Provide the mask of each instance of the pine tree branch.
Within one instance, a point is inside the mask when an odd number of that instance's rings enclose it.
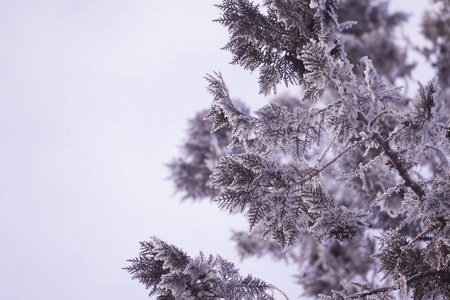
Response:
[[[398,270],[398,267],[401,259],[407,249],[413,245],[413,244],[431,231],[435,229],[440,227],[439,224],[433,224],[426,229],[424,230],[413,239],[404,247],[403,247],[401,252],[397,259],[396,265],[395,266],[395,270],[399,271]]]
[[[349,151],[354,149],[357,146],[363,142],[367,140],[365,139],[361,139],[363,140],[358,141],[347,147],[347,148],[337,155],[331,160],[321,168],[316,170],[309,176],[302,180],[299,184],[301,185],[310,180],[319,174],[335,162],[345,154]]]
[[[444,281],[450,284],[450,272],[440,271],[427,271],[429,272],[425,272],[417,274],[413,276],[406,280],[406,284],[409,285],[418,280],[428,277],[433,276],[437,276],[441,277]],[[389,292],[393,290],[397,290],[400,288],[397,284],[392,286],[375,289],[370,291],[356,293],[346,298],[351,299],[356,299],[365,297],[371,295],[382,293]]]
[[[396,152],[391,149],[388,142],[377,132],[371,131],[371,136],[381,147],[386,155],[390,160],[392,164],[399,174],[404,180],[406,186],[410,187],[417,196],[421,199],[425,196],[424,190],[415,182],[414,182],[401,162]],[[362,122],[368,126],[369,122],[362,112],[358,112],[358,120]]]
[[[403,178],[405,182],[405,186],[410,187],[414,193],[418,196],[421,201],[426,195],[425,191],[414,181],[412,179],[398,157],[397,153],[392,150],[389,145],[389,142],[384,139],[378,132],[371,131],[371,136],[382,148],[384,152],[389,159],[393,166],[398,172],[399,175]],[[362,112],[359,111],[357,119],[362,122],[367,126],[369,125],[369,122]],[[437,219],[444,227],[448,222],[442,217],[438,217]]]
[[[356,299],[364,297],[371,295],[388,292],[396,289],[394,286],[388,286],[390,287],[386,287],[375,289],[370,291],[358,293],[352,295],[346,298],[351,299]]]
[[[444,280],[446,282],[450,284],[450,272],[442,271],[427,271],[429,272],[420,273],[413,276],[408,279],[407,279],[406,283],[409,284],[410,284],[415,281],[431,276],[438,276]]]

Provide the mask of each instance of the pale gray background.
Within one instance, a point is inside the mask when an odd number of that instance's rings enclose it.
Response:
[[[229,238],[231,229],[246,229],[243,217],[227,215],[208,202],[180,204],[179,195],[174,196],[172,183],[164,179],[168,174],[164,164],[177,154],[186,126],[186,120],[210,104],[211,98],[206,91],[203,75],[214,70],[221,70],[234,96],[250,103],[253,110],[267,101],[257,94],[258,88],[254,75],[227,64],[230,54],[219,49],[227,40],[226,29],[210,21],[218,16],[218,10],[211,5],[219,1],[151,0],[60,0],[2,0],[0,7],[0,299],[11,300],[92,299],[147,299],[147,291],[120,269],[128,264],[125,260],[138,254],[138,242],[154,235],[179,246],[195,257],[199,251],[221,255],[238,264],[244,274],[251,273],[282,288],[293,298],[299,293],[298,287],[291,284],[290,270],[284,265],[253,260],[240,264]],[[408,11],[423,5],[428,1],[397,1],[393,4],[398,7],[408,2]],[[417,26],[411,25],[404,30],[407,34],[417,32]],[[430,79],[429,73],[417,72],[423,82]]]

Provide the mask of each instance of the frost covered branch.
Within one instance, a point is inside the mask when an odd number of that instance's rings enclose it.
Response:
[[[158,299],[174,300],[185,299],[223,300],[241,299],[245,300],[274,299],[274,293],[278,292],[287,299],[285,295],[275,287],[249,275],[242,278],[233,264],[218,256],[212,256],[206,257],[202,252],[197,258],[191,258],[174,246],[154,237],[148,242],[141,242],[140,257],[129,260],[131,266],[123,268],[150,290],[150,295],[158,295]]]
[[[405,185],[411,188],[417,196],[421,198],[425,196],[425,193],[421,187],[415,182],[411,178],[400,161],[398,156],[396,152],[392,150],[387,141],[377,132],[372,131],[371,134],[372,138],[381,146],[385,154],[389,159],[393,167],[397,170],[399,174],[405,182]],[[358,120],[362,121],[362,122],[368,126],[369,122],[365,116],[360,112],[358,114]]]
[[[299,266],[298,280],[307,295],[327,294],[328,299],[387,298],[400,289],[403,298],[411,294],[415,299],[450,298],[449,277],[450,267],[450,134],[448,113],[450,88],[446,66],[450,36],[436,25],[450,21],[447,1],[437,0],[442,9],[426,16],[425,34],[433,43],[433,48],[423,50],[430,59],[436,55],[440,78],[435,77],[426,85],[418,84],[418,95],[414,100],[407,97],[393,84],[408,75],[413,65],[406,63],[406,53],[395,44],[394,28],[407,19],[406,14],[389,12],[386,2],[371,0],[262,0],[262,7],[248,0],[223,0],[217,6],[222,14],[216,21],[227,28],[230,38],[224,49],[231,52],[232,63],[259,73],[260,92],[266,95],[276,91],[280,83],[301,87],[301,94],[293,96],[278,96],[252,114],[241,104],[234,102],[222,76],[219,72],[205,76],[213,101],[204,123],[199,115],[191,121],[188,141],[184,144],[185,156],[169,164],[176,187],[190,199],[209,198],[222,210],[244,214],[251,234],[239,233],[234,235],[242,256],[269,254]],[[246,289],[245,279],[237,275],[219,277],[224,259],[200,257],[192,259],[171,247],[182,266],[169,266],[156,249],[141,255],[128,270],[155,293],[189,299],[222,297],[226,299],[270,298],[275,288],[255,279],[254,294],[241,296],[239,288]],[[164,243],[154,239],[150,248]],[[354,283],[355,278],[371,283]]]
[[[424,279],[430,277],[435,277],[442,278],[444,284],[450,284],[450,272],[436,271],[430,271],[428,272],[421,273],[413,276],[406,280],[406,285],[410,285],[416,281]],[[394,286],[385,287],[357,293],[344,298],[349,299],[357,299],[367,297],[367,296],[390,292],[402,288],[398,285],[392,285]]]

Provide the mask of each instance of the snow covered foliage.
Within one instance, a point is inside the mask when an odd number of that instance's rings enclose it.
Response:
[[[182,251],[176,247],[154,237],[148,242],[141,242],[141,251],[139,257],[129,260],[131,266],[125,268],[133,277],[145,285],[150,291],[150,295],[157,295],[157,299],[163,300],[194,299],[215,300],[224,299],[228,300],[235,299],[273,300],[275,291],[282,295],[275,287],[249,275],[242,278],[233,264],[218,256],[205,256],[202,252],[197,258],[191,258]]]
[[[345,44],[345,50],[349,59],[352,64],[357,64],[360,58],[366,56],[370,57],[378,72],[384,76],[389,82],[394,82],[395,79],[408,75],[415,64],[406,63],[406,50],[399,48],[396,44],[396,27],[407,22],[407,14],[399,12],[389,13],[388,1],[360,0],[347,0],[338,4],[339,9],[336,12],[340,21],[356,21],[357,24],[342,32],[342,36]]]
[[[443,89],[442,93],[446,106],[447,113],[450,109],[450,51],[447,50],[450,48],[450,33],[448,29],[450,26],[450,2],[446,0],[433,0],[434,5],[424,14],[422,25],[422,31],[425,37],[430,43],[421,49],[420,50],[431,63],[436,70],[439,79],[439,83]]]
[[[182,148],[183,156],[173,160],[168,165],[171,171],[170,179],[175,183],[176,190],[184,193],[183,199],[188,199],[197,200],[216,196],[217,192],[210,184],[211,169],[223,155],[231,153],[236,153],[244,151],[240,146],[232,149],[227,147],[230,142],[231,132],[225,128],[218,130],[211,134],[210,130],[213,125],[212,122],[205,121],[204,117],[207,113],[207,109],[198,113],[190,122],[186,142]],[[246,112],[249,110],[242,105],[238,108]]]
[[[252,114],[234,101],[221,73],[207,74],[208,90],[214,100],[203,124],[198,114],[190,124],[189,140],[183,146],[183,156],[169,164],[176,187],[191,199],[212,198],[219,208],[234,213],[242,213],[247,217],[250,235],[235,232],[234,237],[241,257],[268,255],[299,266],[298,282],[306,295],[328,299],[385,299],[398,296],[420,299],[450,299],[450,125],[446,97],[449,85],[445,56],[450,50],[445,41],[449,35],[440,27],[448,16],[447,1],[439,1],[444,8],[439,15],[428,14],[424,22],[424,33],[435,42],[433,47],[422,51],[431,59],[435,59],[439,77],[433,77],[426,85],[418,84],[418,97],[410,100],[394,84],[397,79],[408,75],[413,65],[406,63],[406,54],[394,43],[393,28],[407,19],[403,13],[389,14],[386,3],[373,0],[356,1],[318,0],[264,0],[262,7],[247,0],[222,0],[218,7],[222,14],[216,21],[228,28],[230,39],[224,48],[232,53],[232,63],[259,73],[260,92],[267,95],[276,91],[279,83],[303,87],[298,99],[278,97]],[[157,289],[166,292],[169,288],[160,277],[184,273],[189,260],[181,267],[165,267],[159,260],[160,254],[150,254],[152,264],[139,265],[139,260],[132,261],[134,267],[128,270],[156,293]],[[222,297],[215,283],[209,286],[201,280],[202,295],[228,299],[253,299],[233,291]],[[172,295],[182,292],[187,299],[204,299],[190,285],[170,289]],[[214,269],[217,264],[200,256],[199,261]],[[153,243],[166,244],[154,238]],[[190,281],[198,278],[191,274]]]

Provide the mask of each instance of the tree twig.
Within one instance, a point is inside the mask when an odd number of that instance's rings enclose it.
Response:
[[[415,182],[412,179],[403,165],[400,161],[398,154],[391,149],[388,142],[377,132],[371,131],[371,136],[381,147],[386,155],[390,160],[400,176],[404,179],[406,186],[410,187],[413,191],[419,198],[424,198],[425,194],[424,190]],[[358,119],[366,125],[369,125],[369,122],[362,112],[358,112]]]

